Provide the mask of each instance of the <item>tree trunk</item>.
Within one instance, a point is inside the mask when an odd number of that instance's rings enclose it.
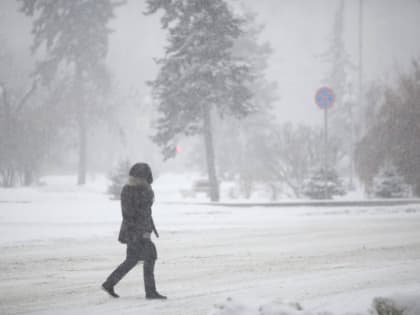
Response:
[[[271,199],[272,201],[276,201],[278,197],[278,190],[277,186],[273,183],[270,184],[271,192]]]
[[[253,184],[252,180],[248,179],[245,179],[241,181],[241,189],[244,195],[245,199],[250,199],[253,191]]]
[[[27,167],[25,167],[23,173],[23,185],[25,186],[29,186],[33,184],[34,182],[34,175],[33,170]]]
[[[208,174],[209,182],[211,187],[210,192],[210,199],[214,202],[219,201],[219,186],[216,175],[215,164],[215,158],[213,140],[211,120],[211,116],[210,109],[205,105],[203,106],[204,130],[204,139],[206,151],[206,158]]]
[[[79,130],[79,153],[78,176],[78,185],[84,185],[86,182],[86,176],[87,148],[87,133],[86,116],[84,112],[84,107],[82,107],[82,109],[83,113],[80,113]]]
[[[76,108],[79,110],[78,115],[79,139],[79,150],[78,173],[78,177],[77,181],[78,185],[83,185],[86,183],[87,145],[87,128],[86,107],[84,101],[83,95],[82,76],[81,70],[77,68],[76,73],[75,92],[77,96],[77,101],[78,103]]]
[[[15,136],[13,128],[12,115],[12,111],[7,92],[7,88],[4,84],[0,85],[4,108],[3,109],[3,120],[2,124],[5,128],[1,132],[3,138],[2,157],[2,181],[1,185],[5,187],[12,187],[15,185],[16,173],[15,163],[16,157],[16,153],[13,145],[13,141],[18,141],[13,137]]]
[[[10,166],[6,166],[4,170],[2,172],[2,186],[6,188],[10,188],[14,186],[16,183],[16,172],[14,168]]]
[[[414,193],[416,197],[420,197],[420,178],[419,178],[414,186],[415,190],[414,188]]]

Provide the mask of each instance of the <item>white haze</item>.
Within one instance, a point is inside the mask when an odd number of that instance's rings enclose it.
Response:
[[[315,1],[299,0],[264,0],[260,1],[242,0],[234,0],[236,4],[241,3],[258,15],[257,21],[265,26],[262,36],[262,41],[268,41],[274,50],[267,73],[268,77],[278,83],[280,97],[276,105],[276,111],[281,121],[298,121],[314,124],[321,123],[322,114],[314,104],[313,99],[316,89],[321,85],[329,70],[328,65],[320,60],[319,55],[326,52],[329,46],[328,40],[332,32],[333,22],[338,2],[334,0],[319,0]],[[365,85],[373,81],[383,80],[390,81],[392,77],[391,73],[404,71],[413,58],[420,56],[420,43],[417,38],[420,27],[420,1],[414,0],[364,0],[363,55]],[[110,68],[118,87],[119,94],[135,94],[140,102],[149,100],[149,90],[144,82],[154,78],[158,69],[152,59],[162,56],[166,35],[160,28],[158,16],[144,16],[145,5],[143,0],[129,0],[128,4],[118,9],[116,18],[110,25],[114,32],[111,36],[108,58]],[[19,63],[31,65],[29,47],[32,39],[30,35],[30,21],[17,11],[19,5],[13,0],[3,0],[0,4],[1,19],[0,24],[0,33],[10,47]],[[344,39],[353,63],[358,66],[358,10],[359,1],[345,1]],[[352,78],[357,81],[357,73]]]

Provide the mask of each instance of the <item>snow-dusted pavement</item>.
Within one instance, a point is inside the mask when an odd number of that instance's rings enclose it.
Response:
[[[120,220],[119,203],[96,191],[87,189],[68,192],[45,188],[36,190],[0,191],[0,314],[104,314],[191,315],[208,314],[214,304],[230,296],[245,303],[258,305],[278,298],[300,301],[308,310],[357,311],[366,313],[374,296],[408,292],[412,294],[420,291],[420,206],[410,206],[363,208],[236,208],[186,205],[155,204],[155,219],[162,237],[156,240],[159,256],[156,268],[157,283],[160,291],[170,297],[167,301],[146,301],[144,297],[141,265],[133,271],[115,288],[122,298],[113,300],[100,290],[100,285],[107,275],[123,260],[125,248],[116,241]]]

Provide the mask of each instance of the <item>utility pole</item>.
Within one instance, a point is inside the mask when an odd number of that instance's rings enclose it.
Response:
[[[358,91],[358,99],[359,107],[362,106],[363,98],[363,0],[359,0],[359,45],[358,49],[359,59],[359,75],[358,82],[359,86]]]
[[[351,136],[351,146],[350,151],[351,149],[350,156],[350,181],[349,185],[351,190],[355,189],[354,188],[354,170],[355,150],[355,128],[353,108],[354,104],[352,100],[349,104],[350,108],[351,132],[350,138]]]

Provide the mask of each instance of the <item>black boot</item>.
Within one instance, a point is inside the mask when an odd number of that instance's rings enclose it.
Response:
[[[156,291],[155,292],[147,293],[146,294],[146,299],[157,299],[166,300],[167,298],[167,297],[162,295]]]
[[[109,286],[105,283],[102,284],[102,289],[106,292],[111,296],[115,298],[119,298],[119,295],[115,293],[114,288],[113,286]]]
[[[146,295],[146,299],[167,299],[167,297],[162,295],[157,292],[155,282],[154,274],[154,270],[155,260],[146,260],[144,263],[144,270],[143,268],[144,274],[144,283]]]

